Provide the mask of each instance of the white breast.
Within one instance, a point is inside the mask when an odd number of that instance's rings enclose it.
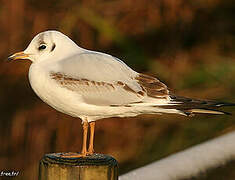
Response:
[[[38,64],[33,64],[30,66],[29,73],[29,79],[31,86],[34,91],[43,101],[51,106],[57,110],[66,114],[76,117],[81,117],[79,116],[84,114],[82,113],[78,113],[79,105],[80,104],[82,108],[82,98],[77,93],[76,95],[72,92],[60,87],[55,83],[53,81],[49,76],[49,72],[48,72]]]

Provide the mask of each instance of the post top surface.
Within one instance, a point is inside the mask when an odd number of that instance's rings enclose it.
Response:
[[[118,163],[117,162],[114,158],[108,155],[100,154],[96,154],[90,155],[83,157],[75,157],[79,155],[78,153],[74,153],[70,152],[68,153],[57,153],[45,154],[42,160],[43,163],[52,164],[61,164],[75,166],[82,166],[93,165],[95,166],[100,165],[98,166],[102,165],[117,166]]]

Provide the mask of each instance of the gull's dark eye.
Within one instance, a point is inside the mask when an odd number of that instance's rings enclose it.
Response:
[[[46,45],[44,44],[43,44],[39,46],[38,50],[40,51],[46,49]]]

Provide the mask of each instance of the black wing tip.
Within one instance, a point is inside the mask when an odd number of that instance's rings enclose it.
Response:
[[[201,106],[202,109],[209,107],[208,108],[212,107],[217,108],[229,106],[235,106],[235,103],[225,102],[218,101],[214,100],[207,100],[195,99],[181,96],[177,96],[172,94],[170,94],[170,97],[173,102],[178,102],[186,104],[193,106],[194,105],[200,108],[199,106]]]

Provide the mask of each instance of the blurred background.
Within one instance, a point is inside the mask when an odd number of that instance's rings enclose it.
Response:
[[[39,1],[33,0],[0,0],[0,110],[1,114],[0,123],[0,170],[10,170],[21,171],[17,179],[37,179],[38,169],[38,163],[45,153],[58,152],[80,151],[82,134],[81,121],[58,112],[41,101],[33,92],[28,81],[28,69],[31,62],[21,61],[8,63],[4,61],[8,55],[23,50],[37,33],[50,29],[58,30],[66,34],[79,45],[85,48],[108,53],[121,59],[136,71],[156,76],[169,86],[175,94],[202,99],[214,99],[231,102],[235,102],[235,37],[235,3],[231,0],[157,0],[153,1],[137,0],[87,0],[43,0]],[[157,160],[184,149],[235,129],[235,116],[218,116],[198,115],[190,118],[177,115],[150,116],[146,115],[134,118],[115,118],[98,121],[96,126],[95,149],[97,153],[110,154],[120,162],[120,174]],[[234,108],[225,108],[230,112],[235,112]],[[233,176],[228,173],[227,178]]]

